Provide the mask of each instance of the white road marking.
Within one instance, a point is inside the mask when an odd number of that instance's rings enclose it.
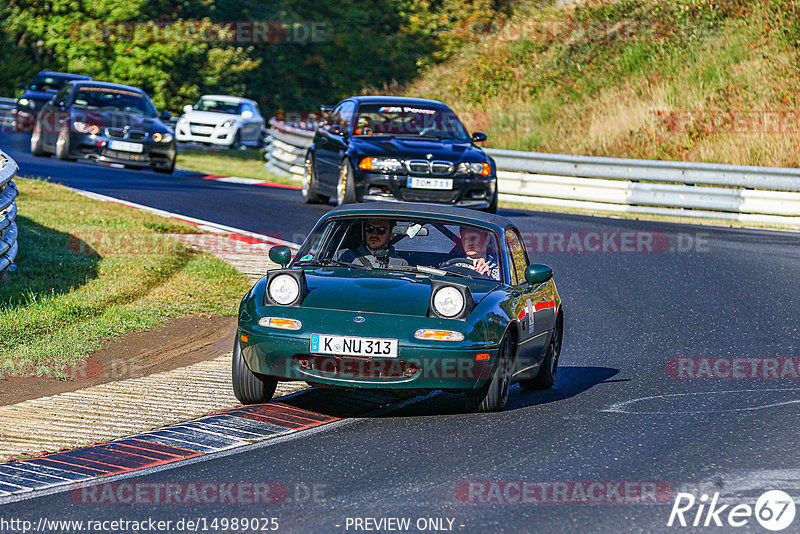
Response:
[[[638,398],[616,403],[600,411],[615,413],[640,414],[663,414],[686,413],[710,413],[754,411],[793,404],[800,404],[800,398],[784,401],[754,406],[747,406],[732,408],[715,409],[687,410],[676,409],[672,403],[662,410],[646,411],[629,409],[629,405],[650,400],[692,396],[711,396],[736,393],[757,393],[781,391],[796,392],[800,396],[800,389],[794,388],[783,388],[781,389],[752,389],[683,393],[658,395]]]

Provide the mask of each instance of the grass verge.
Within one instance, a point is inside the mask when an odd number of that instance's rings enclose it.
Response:
[[[4,276],[0,287],[0,376],[34,376],[65,377],[68,370],[100,346],[100,341],[126,332],[156,326],[169,317],[194,314],[235,315],[238,301],[249,287],[246,277],[224,262],[210,255],[186,247],[164,234],[199,232],[193,226],[122,206],[85,198],[65,188],[45,181],[18,179],[19,194],[18,201],[19,253],[16,261],[17,270]]]
[[[265,181],[285,184],[298,185],[297,181],[275,175],[264,168],[265,149],[251,150],[212,149],[207,151],[199,150],[179,150],[176,165],[181,168],[221,176],[234,176],[257,179]]]

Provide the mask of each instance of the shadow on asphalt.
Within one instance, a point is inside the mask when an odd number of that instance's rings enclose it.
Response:
[[[380,407],[399,402],[399,398],[393,395],[376,392],[367,392],[312,388],[301,393],[279,401],[285,404],[334,417],[345,418],[359,417]],[[602,367],[565,366],[559,368],[555,385],[552,389],[541,391],[524,391],[515,385],[511,391],[507,411],[555,402],[567,399],[582,393],[599,384],[630,380],[609,380],[619,373],[618,369]],[[450,415],[467,413],[463,394],[443,392],[419,402],[413,402],[400,408],[379,414],[376,418],[389,417],[410,417]]]

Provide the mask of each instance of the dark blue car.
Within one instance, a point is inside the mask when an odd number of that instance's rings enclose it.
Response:
[[[40,71],[28,85],[23,84],[19,87],[25,90],[16,102],[15,127],[17,131],[26,132],[31,132],[35,123],[38,113],[46,103],[50,101],[65,84],[72,80],[92,80],[90,76],[67,73],[44,71]]]
[[[363,96],[345,99],[334,107],[322,107],[327,120],[317,131],[307,155],[302,191],[303,199],[308,203],[327,202],[332,196],[338,205],[366,201],[406,201],[444,204],[496,212],[498,197],[495,161],[474,143],[486,140],[486,135],[480,132],[469,134],[454,112],[442,102],[433,100],[380,96]]]

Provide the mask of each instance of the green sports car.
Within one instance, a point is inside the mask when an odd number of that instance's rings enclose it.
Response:
[[[405,396],[437,390],[464,392],[469,411],[500,411],[507,405],[510,384],[517,381],[523,389],[549,389],[554,383],[562,341],[563,311],[550,266],[529,263],[523,239],[512,222],[501,216],[439,205],[368,203],[334,209],[321,218],[293,259],[289,247],[275,245],[268,255],[283,268],[270,271],[254,285],[241,302],[232,364],[233,390],[243,404],[266,402],[272,397],[279,380],[302,380],[314,386],[391,391]]]

